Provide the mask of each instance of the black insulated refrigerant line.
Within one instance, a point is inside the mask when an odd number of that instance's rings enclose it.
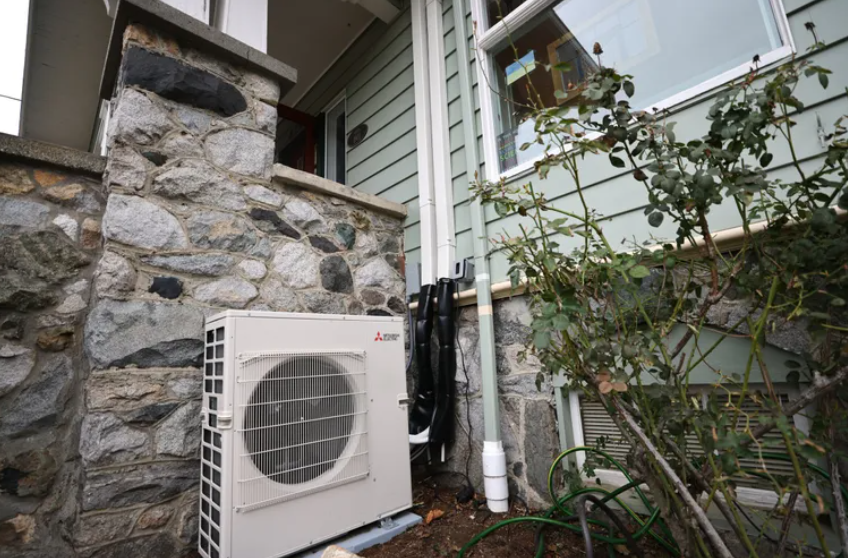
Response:
[[[416,394],[409,420],[409,435],[417,435],[429,431],[432,421],[435,404],[435,385],[430,350],[433,323],[434,301],[436,290],[436,285],[423,285],[419,295],[415,327],[415,349],[418,378]],[[429,440],[429,436],[424,436],[420,443],[425,443]]]
[[[431,451],[438,455],[441,449],[441,461],[445,459],[444,447],[452,441],[455,397],[456,351],[455,341],[456,337],[453,296],[456,289],[456,281],[444,278],[439,280],[438,289],[438,304],[437,331],[439,346],[439,364],[436,376],[436,404],[432,422],[430,438]]]
[[[415,348],[418,377],[417,389],[409,423],[410,443],[420,448],[412,453],[413,460],[421,455],[426,448],[430,448],[430,455],[437,455],[444,461],[446,445],[452,441],[455,398],[456,349],[456,335],[453,296],[457,283],[451,279],[440,279],[438,285],[424,285],[420,293],[415,330]],[[431,345],[435,300],[438,291],[437,333],[439,345],[438,368],[434,370],[431,359]]]

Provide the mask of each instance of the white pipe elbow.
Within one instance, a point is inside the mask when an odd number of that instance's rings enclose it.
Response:
[[[508,511],[508,501],[509,495],[508,491],[506,457],[501,441],[494,442],[490,441],[484,441],[484,447],[482,455],[482,460],[484,479],[484,488],[488,509],[494,513],[504,513]]]

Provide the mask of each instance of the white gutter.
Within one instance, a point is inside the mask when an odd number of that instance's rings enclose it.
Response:
[[[436,248],[435,211],[432,146],[432,136],[430,102],[427,26],[425,0],[411,0],[411,10],[414,83],[417,154],[418,169],[417,174],[419,190],[421,270],[421,284],[435,284],[436,278],[435,258]]]
[[[426,0],[426,9],[428,44],[430,112],[432,130],[433,172],[437,243],[437,277],[450,277],[456,255],[456,243],[454,221],[454,212],[447,103],[447,91],[445,61],[443,5],[441,0]]]

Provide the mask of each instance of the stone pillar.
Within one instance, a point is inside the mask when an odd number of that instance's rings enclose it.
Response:
[[[126,30],[108,140],[110,148],[104,181],[108,195],[103,225],[104,249],[94,281],[96,300],[86,323],[85,348],[92,370],[85,387],[87,407],[79,445],[84,474],[75,544],[82,557],[177,556],[196,546],[201,396],[202,327],[204,317],[226,308],[390,315],[403,314],[402,221],[359,208],[342,199],[307,192],[272,179],[278,83],[230,61],[198,51],[146,28],[131,24]]]
[[[92,370],[85,388],[86,413],[82,422],[79,450],[83,468],[80,513],[72,538],[80,556],[177,556],[196,545],[198,457],[200,438],[202,328],[204,316],[215,311],[211,307],[245,308],[260,294],[256,282],[265,275],[271,244],[240,212],[247,209],[250,195],[271,203],[282,203],[282,197],[268,189],[272,170],[279,86],[275,81],[181,44],[140,25],[129,25],[124,34],[123,52],[108,136],[109,151],[104,182],[108,196],[103,226],[104,250],[93,282],[97,300],[86,322],[85,348]]]

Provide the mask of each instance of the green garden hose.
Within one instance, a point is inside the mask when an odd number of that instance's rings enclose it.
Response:
[[[580,526],[568,522],[580,519],[565,505],[570,501],[583,495],[598,494],[603,495],[597,502],[604,504],[613,500],[639,527],[633,534],[623,538],[611,536],[613,532],[612,526],[604,521],[588,519],[588,523],[601,527],[603,532],[590,531],[591,538],[608,544],[610,558],[616,557],[615,545],[624,545],[641,540],[645,535],[649,535],[673,557],[678,558],[680,553],[670,531],[660,517],[660,510],[653,506],[639,487],[642,483],[633,480],[621,464],[604,451],[589,447],[581,446],[568,449],[560,454],[551,465],[548,476],[548,485],[549,493],[554,505],[541,516],[531,516],[507,519],[489,527],[476,535],[459,551],[458,558],[463,558],[472,547],[491,534],[506,526],[519,523],[533,523],[542,528],[549,526],[565,528],[573,532],[583,534],[585,530]],[[595,453],[605,458],[624,475],[628,483],[612,491],[596,486],[582,488],[562,497],[557,496],[554,487],[554,478],[557,468],[563,459],[576,452]],[[650,513],[646,521],[620,499],[618,495],[633,489],[641,502]],[[806,463],[807,468],[830,483],[831,478],[827,472],[814,464]],[[544,536],[539,534],[535,556],[541,558],[544,553]],[[762,458],[789,461],[789,457],[783,454],[761,453]],[[767,474],[751,469],[742,469],[746,473],[763,478],[768,478]],[[839,487],[844,500],[848,503],[848,489],[844,486]],[[558,513],[564,517],[558,519],[552,517]],[[653,529],[654,525],[659,528],[660,533]],[[838,558],[845,556],[843,549]]]

